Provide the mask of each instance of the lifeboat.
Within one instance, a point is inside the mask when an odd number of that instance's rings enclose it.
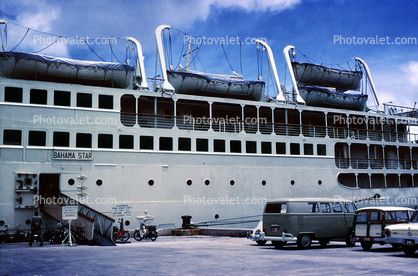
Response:
[[[77,84],[119,88],[126,88],[132,85],[135,69],[133,66],[117,63],[88,61],[60,58],[38,54],[34,54],[18,52],[0,52],[0,73],[3,77],[7,78],[31,80],[49,81],[53,82]]]
[[[362,71],[352,70],[342,70],[334,68],[331,68],[320,65],[310,63],[306,63],[292,62],[292,67],[297,81],[306,85],[311,85],[325,87],[332,87],[340,91],[355,90],[359,90],[360,81],[362,77]]]
[[[241,76],[237,75],[218,75],[192,71],[177,71],[167,70],[167,74],[168,80],[175,90],[176,93],[183,94],[190,94],[217,97],[223,97],[253,100],[259,101],[263,99],[265,82],[259,81],[243,80]]]

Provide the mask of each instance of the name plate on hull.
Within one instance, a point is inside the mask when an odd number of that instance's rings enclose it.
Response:
[[[83,161],[89,161],[93,160],[93,153],[88,151],[55,151],[55,149],[52,153],[52,159],[55,160],[64,160]]]

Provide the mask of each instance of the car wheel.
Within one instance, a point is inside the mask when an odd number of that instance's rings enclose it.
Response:
[[[285,242],[279,241],[272,241],[272,245],[277,249],[279,249],[283,248],[283,247],[285,244]]]
[[[371,242],[361,242],[361,248],[362,246],[363,250],[368,251],[372,248],[373,243]]]
[[[310,247],[312,241],[310,236],[305,234],[306,235],[300,235],[297,240],[297,244],[300,249],[306,249]]]
[[[346,244],[348,247],[352,247],[355,246],[356,241],[351,241],[352,238],[354,238],[354,231],[351,229],[350,229],[347,234],[345,240]]]
[[[416,250],[415,246],[405,246],[405,244],[402,248],[404,253],[408,256],[412,256],[414,255]]]

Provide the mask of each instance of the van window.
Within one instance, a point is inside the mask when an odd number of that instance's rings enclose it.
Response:
[[[389,222],[398,222],[402,221],[406,222],[407,220],[407,211],[394,211],[392,212],[386,212],[386,221]]]
[[[380,218],[380,212],[372,211],[370,216],[370,220],[373,221],[378,221],[382,220]]]
[[[287,211],[287,204],[285,203],[270,203],[266,205],[266,208],[265,213],[286,213]]]
[[[341,213],[342,212],[342,208],[340,203],[334,203],[333,202],[332,207],[333,212],[337,213]]]
[[[323,203],[319,204],[321,205],[321,212],[324,213],[330,213],[331,211],[331,209],[329,203]]]
[[[346,213],[353,213],[357,210],[356,209],[353,203],[346,203],[348,204],[344,204],[344,208]]]
[[[308,212],[313,213],[319,213],[319,207],[317,203],[308,203]]]
[[[359,212],[357,215],[356,222],[367,222],[367,220],[368,212]]]

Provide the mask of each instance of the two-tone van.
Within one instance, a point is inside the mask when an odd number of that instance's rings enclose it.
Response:
[[[357,210],[354,220],[355,237],[357,241],[359,241],[364,250],[370,250],[374,243],[385,244],[384,237],[384,227],[396,224],[405,224],[409,222],[410,216],[414,210],[410,208],[402,207],[391,207],[377,206],[375,207],[366,207]],[[391,244],[396,249],[402,249],[401,244]]]
[[[259,240],[267,241],[271,241],[276,248],[281,248],[289,242],[293,242],[297,244],[299,248],[307,248],[311,246],[312,240],[318,240],[322,247],[327,245],[331,239],[345,239],[347,246],[354,246],[356,242],[351,239],[354,237],[353,222],[356,209],[355,204],[348,200],[343,199],[325,198],[286,198],[266,202],[263,214],[263,230]]]

